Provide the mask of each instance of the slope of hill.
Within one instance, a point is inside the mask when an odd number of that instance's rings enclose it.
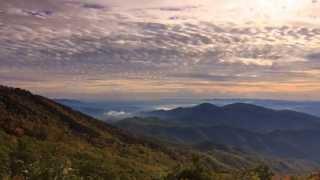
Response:
[[[168,120],[187,124],[211,126],[229,126],[248,130],[258,132],[270,132],[276,130],[290,130],[315,129],[320,129],[320,118],[315,116],[288,110],[274,110],[249,104],[239,103],[228,105],[221,107],[206,103],[194,107],[186,108],[179,108],[167,111],[162,110],[144,113],[144,116],[157,117],[163,120]]]
[[[174,172],[181,173],[186,172],[180,167],[187,167],[186,171],[193,169],[188,169],[195,155],[201,158],[201,166],[205,166],[206,172],[201,172],[209,175],[214,178],[218,176],[222,179],[229,179],[245,169],[263,163],[271,165],[278,172],[302,172],[312,170],[319,166],[309,162],[292,161],[284,159],[278,160],[268,157],[263,157],[258,154],[249,154],[239,149],[210,142],[193,145],[172,145],[160,143],[154,140],[148,139],[143,140],[139,137],[127,133],[119,129],[87,116],[40,96],[34,95],[24,90],[4,87],[0,86],[0,179],[9,177],[19,179],[147,179],[163,179]],[[146,122],[163,126],[164,124],[155,120]],[[277,137],[277,131],[272,134]],[[169,126],[174,124],[165,124]]]
[[[115,125],[134,133],[142,135],[161,139],[165,141],[191,145],[198,149],[207,151],[211,151],[211,144],[219,144],[233,147],[249,153],[256,153],[264,157],[269,157],[283,159],[290,159],[295,161],[308,162],[319,167],[320,155],[319,156],[320,147],[317,142],[320,137],[319,118],[305,114],[291,111],[277,111],[265,108],[247,104],[234,104],[222,107],[218,107],[210,104],[203,104],[189,108],[179,108],[168,111],[157,111],[144,113],[154,117],[137,118],[132,118],[117,122]]]
[[[43,97],[32,94],[24,90],[0,86],[0,179],[10,178],[23,179],[119,179],[163,179],[170,173],[175,172],[177,167],[188,166],[195,155],[202,159],[201,164],[208,169],[209,174],[213,174],[217,171],[231,176],[233,172],[262,163],[263,159],[248,155],[240,151],[232,150],[219,150],[215,148],[210,148],[211,154],[196,152],[189,146],[172,146],[168,147],[167,144],[155,143],[150,140],[140,138],[78,112]],[[287,169],[293,170],[288,165]]]
[[[256,152],[263,155],[280,157],[281,158],[290,158],[314,160],[320,160],[320,155],[316,152],[320,152],[320,146],[318,146],[317,140],[320,136],[320,130],[281,131],[277,131],[270,133],[259,133],[237,128],[222,126],[191,126],[174,123],[167,123],[159,120],[134,118],[121,121],[116,124],[118,127],[129,130],[133,133],[161,139],[165,141],[194,145],[196,146],[205,142],[210,142],[216,144],[222,144],[227,145],[241,149],[247,152]]]
[[[60,176],[71,178],[111,179],[115,178],[126,179],[146,179],[159,178],[165,174],[179,163],[184,162],[187,156],[179,154],[179,151],[174,151],[159,145],[137,138],[111,126],[65,107],[45,98],[39,96],[33,95],[29,92],[23,90],[4,87],[0,87],[0,180],[4,176],[16,176],[34,179],[42,179],[46,177],[55,177],[59,179]]]

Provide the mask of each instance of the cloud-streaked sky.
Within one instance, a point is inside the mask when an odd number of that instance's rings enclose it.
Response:
[[[299,99],[320,100],[320,1],[314,0],[129,0],[0,0],[0,84],[24,88],[52,97],[63,97],[89,99],[143,99],[176,98],[239,97],[285,99]]]

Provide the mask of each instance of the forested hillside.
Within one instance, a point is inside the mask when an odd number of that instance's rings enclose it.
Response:
[[[173,143],[186,144],[205,152],[209,152],[215,149],[217,145],[221,145],[234,148],[251,154],[257,154],[256,157],[261,157],[289,161],[289,163],[285,163],[280,167],[280,171],[291,169],[296,172],[306,172],[316,169],[320,167],[320,147],[318,141],[320,137],[320,118],[306,114],[285,110],[274,110],[253,105],[238,103],[220,107],[206,103],[197,106],[185,108],[179,108],[166,111],[162,110],[142,113],[142,117],[131,118],[116,122],[115,125],[136,134],[159,139]]]
[[[0,179],[98,179],[105,179],[109,180],[116,179],[180,179],[184,177],[196,177],[213,179],[217,177],[228,179],[238,176],[240,172],[253,171],[251,168],[258,166],[261,162],[258,158],[247,157],[232,151],[218,151],[211,155],[195,151],[188,147],[181,148],[151,140],[138,138],[119,129],[87,116],[40,96],[34,95],[28,91],[0,86]]]

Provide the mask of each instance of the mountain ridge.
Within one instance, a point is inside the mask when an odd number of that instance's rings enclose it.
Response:
[[[237,127],[253,131],[262,132],[270,132],[276,130],[281,130],[292,129],[290,130],[309,129],[320,128],[320,118],[309,114],[287,110],[275,110],[255,105],[243,103],[237,103],[224,106],[221,107],[213,105],[209,103],[205,103],[193,107],[179,108],[168,110],[153,111],[143,114],[144,117],[155,117],[164,120],[170,120],[194,124],[198,125],[202,124],[215,126],[222,125]]]
[[[222,172],[221,176],[233,176],[233,172],[246,168],[253,167],[265,161],[262,159],[232,150],[216,151],[212,154],[198,151],[189,146],[181,145],[174,145],[154,139],[142,137],[95,119],[41,96],[35,95],[28,91],[16,88],[0,87],[0,178],[37,179],[48,179],[48,177],[55,179],[103,179],[114,180],[121,179],[162,180],[171,173],[179,173],[176,168],[187,167],[192,163],[194,157],[199,157],[206,167],[207,171],[211,174]],[[293,167],[286,166],[286,170],[293,170]]]
[[[130,118],[115,123],[115,125],[134,133],[161,139],[171,142],[176,142],[189,145],[210,151],[210,144],[219,144],[239,149],[245,152],[256,153],[265,157],[271,157],[283,159],[296,159],[305,160],[312,163],[318,163],[320,159],[319,153],[320,147],[317,142],[320,137],[319,118],[315,116],[288,110],[275,110],[254,105],[242,103],[238,103],[220,107],[206,103],[192,107],[167,110],[154,111],[147,113],[142,117]],[[207,148],[200,144],[205,144],[209,144]]]
[[[151,179],[165,174],[179,162],[183,164],[192,154],[188,152],[177,151],[173,149],[130,134],[126,131],[107,124],[64,106],[41,96],[35,95],[25,90],[0,86],[0,179],[7,176],[16,177],[24,177],[27,179],[42,179],[46,177],[54,177],[58,178],[58,174],[66,172],[65,176],[84,178],[90,177],[96,179],[114,179],[118,178],[129,179],[135,178],[142,179]],[[66,169],[74,169],[70,172]],[[30,172],[27,175],[23,172]]]

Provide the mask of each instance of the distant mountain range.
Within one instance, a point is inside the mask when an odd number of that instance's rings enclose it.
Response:
[[[260,164],[268,164],[278,172],[302,172],[316,169],[317,164],[295,160],[293,165],[290,160],[284,159],[278,160],[271,157],[261,157],[257,154],[245,152],[237,148],[213,143],[192,145],[172,143],[157,140],[153,138],[143,138],[83,114],[49,99],[33,94],[25,90],[0,86],[0,179],[6,179],[10,176],[14,179],[103,179],[111,180],[116,179],[137,179],[141,180],[160,179],[165,179],[166,175],[173,172],[180,173],[179,168],[184,167],[188,168],[194,157],[200,157],[203,166],[212,174],[220,173],[224,176],[233,176],[233,172],[253,167]],[[186,129],[183,133],[192,135],[192,131]],[[72,101],[66,100],[70,103],[80,103],[77,101]],[[305,165],[301,168],[295,164]],[[168,124],[161,121],[160,124]],[[148,121],[153,124],[157,122]],[[167,136],[172,136],[168,132]]]
[[[170,120],[192,125],[205,126],[227,126],[239,128],[257,132],[270,132],[276,130],[291,130],[314,129],[320,128],[320,118],[315,116],[288,110],[274,110],[254,105],[242,103],[237,103],[219,107],[208,103],[204,103],[197,106],[185,108],[179,108],[167,111],[165,110],[153,111],[144,113],[145,116],[153,117],[157,117],[164,120]]]
[[[206,99],[202,100],[192,99],[166,99],[155,101],[89,101],[82,101],[70,99],[55,99],[56,102],[63,104],[77,110],[81,112],[99,119],[108,121],[113,119],[118,120],[124,118],[123,113],[127,117],[133,117],[139,115],[140,112],[159,110],[168,110],[180,107],[191,107],[201,103],[205,102],[216,105],[220,107],[232,104],[239,103],[250,104],[260,106],[277,110],[290,110],[309,114],[320,117],[320,102],[316,101],[297,101],[258,99],[240,99]],[[119,117],[116,115],[120,115]]]
[[[96,104],[82,101],[71,99],[53,99],[53,101],[58,102],[56,103],[62,104],[66,106],[70,107],[75,110],[79,111],[83,113],[96,118],[103,119],[103,115],[105,111],[104,108],[104,106],[100,106]]]
[[[231,103],[240,101],[240,99],[231,99],[227,100],[215,99],[211,101],[218,102],[219,106],[214,105],[210,103],[203,103],[195,106],[185,107],[180,107],[169,110],[151,110],[133,114],[138,117],[129,118],[121,121],[114,122],[114,125],[138,135],[146,136],[166,141],[166,142],[191,145],[202,150],[211,151],[210,147],[216,147],[218,144],[269,157],[296,159],[305,160],[312,164],[317,163],[320,159],[319,151],[320,151],[317,141],[320,137],[320,118],[316,116],[290,110],[279,110],[280,107],[303,107],[294,104],[299,102],[269,100],[243,100],[243,102],[254,102],[254,104],[242,103]],[[94,107],[88,103],[76,101],[60,100],[58,102],[74,107],[83,112],[83,107]],[[106,107],[102,104],[95,104],[95,108],[102,107],[112,108],[117,107],[120,111],[121,104],[113,105],[109,103]],[[128,104],[124,106],[132,108],[137,113],[139,109],[135,103]],[[255,104],[265,104],[277,108],[272,109],[256,105]],[[317,107],[317,102],[300,102],[311,106],[313,104]],[[148,109],[141,106],[139,107],[142,109]],[[147,106],[151,104],[143,104]]]
[[[310,115],[293,111],[285,110],[275,110],[249,104],[239,103],[219,107],[208,103],[204,103],[193,107],[183,108],[178,108],[171,110],[165,110],[145,112],[142,117],[138,117],[124,120],[116,123],[117,126],[134,133],[157,138],[172,142],[192,145],[197,148],[210,152],[210,144],[220,144],[237,148],[247,152],[257,153],[266,157],[270,157],[296,159],[300,159],[315,163],[320,162],[320,144],[317,142],[320,137],[320,118]]]

